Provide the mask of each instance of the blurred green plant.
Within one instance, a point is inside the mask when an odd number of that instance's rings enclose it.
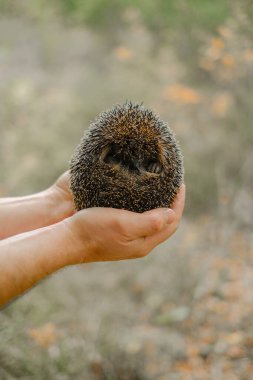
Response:
[[[59,0],[12,0],[11,2],[7,0],[0,0],[0,10],[2,11],[42,18],[49,15],[57,16],[61,15],[66,22],[75,23],[82,23],[96,28],[107,27],[107,28],[117,24],[121,26],[127,21],[123,12],[128,10],[138,12],[141,21],[149,28],[154,31],[164,31],[171,30],[175,28],[183,28],[188,31],[196,25],[207,28],[212,30],[226,19],[230,13],[229,0],[220,1],[216,0],[211,1],[207,0],[159,0],[155,1],[149,0]]]

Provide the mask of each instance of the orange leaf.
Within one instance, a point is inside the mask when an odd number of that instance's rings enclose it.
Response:
[[[124,60],[128,60],[133,57],[134,54],[133,51],[128,48],[123,46],[120,46],[116,48],[114,54],[115,52],[115,55],[118,59],[123,61]]]
[[[209,46],[206,52],[208,57],[213,61],[214,61],[220,58],[222,54],[222,50],[223,50],[225,46],[224,41],[220,38],[212,38]]]
[[[220,38],[212,38],[211,43],[212,47],[218,50],[220,50],[224,49],[225,46],[224,41]]]
[[[227,54],[223,56],[222,59],[222,64],[227,68],[233,68],[236,64],[235,60],[231,55]]]
[[[35,343],[41,347],[47,348],[48,347],[56,341],[60,334],[57,332],[54,324],[50,322],[38,328],[33,328],[28,330],[28,335],[33,339]]]
[[[195,90],[189,87],[183,85],[177,84],[173,84],[175,85],[168,86],[164,89],[163,94],[163,98],[177,103],[186,104],[196,104],[200,102],[201,101],[201,97],[199,93]]]
[[[193,367],[192,367],[191,363],[190,363],[187,361],[181,361],[177,363],[176,366],[177,369],[183,372],[191,372],[193,371]]]

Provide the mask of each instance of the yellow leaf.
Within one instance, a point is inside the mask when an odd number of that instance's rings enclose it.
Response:
[[[184,372],[188,372],[192,373],[193,369],[193,368],[190,362],[186,361],[181,361],[175,364],[177,365],[175,366],[177,370]]]
[[[217,50],[221,50],[224,49],[225,45],[223,40],[220,38],[212,38],[211,43],[212,47]]]
[[[134,54],[133,51],[126,47],[122,46],[118,46],[115,50],[115,55],[118,59],[123,61],[124,60],[128,60],[132,58]]]
[[[224,41],[220,38],[212,38],[210,42],[210,45],[206,51],[208,58],[214,61],[220,58],[222,54],[222,52],[225,46]]]
[[[238,331],[237,332],[233,332],[223,337],[223,340],[229,344],[231,344],[232,345],[241,343],[243,339],[243,335],[242,332]]]
[[[36,344],[42,347],[47,348],[57,340],[60,334],[56,331],[55,325],[52,323],[48,323],[38,328],[33,328],[28,330],[28,335],[33,339]]]
[[[235,60],[231,55],[227,54],[223,56],[221,62],[222,60],[222,63],[225,67],[231,69],[229,68],[233,68],[236,64]]]
[[[186,104],[196,104],[200,102],[201,101],[201,97],[199,93],[195,90],[189,87],[183,85],[177,84],[173,84],[175,85],[168,86],[164,89],[163,94],[163,98],[177,103]]]

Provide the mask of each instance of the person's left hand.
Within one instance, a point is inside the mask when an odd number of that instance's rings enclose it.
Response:
[[[56,219],[61,220],[73,215],[76,211],[74,207],[73,198],[70,188],[69,183],[69,179],[70,175],[69,171],[64,172],[56,181],[47,191],[50,196],[52,204],[56,214],[58,214],[58,218],[56,215]]]
[[[61,175],[52,186],[55,191],[58,192],[58,196],[62,198],[62,200],[68,201],[72,201],[72,194],[70,189],[69,182],[70,175],[69,171],[67,171]],[[72,206],[73,206],[73,204],[72,202]]]

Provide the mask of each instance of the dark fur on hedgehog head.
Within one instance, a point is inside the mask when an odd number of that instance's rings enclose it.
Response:
[[[109,207],[122,208],[134,211],[140,212],[159,207],[168,207],[172,202],[183,179],[183,162],[181,152],[171,128],[152,111],[147,109],[142,105],[127,102],[122,105],[117,105],[99,115],[84,135],[72,158],[70,165],[71,176],[70,180],[75,204],[77,210],[88,207]]]

